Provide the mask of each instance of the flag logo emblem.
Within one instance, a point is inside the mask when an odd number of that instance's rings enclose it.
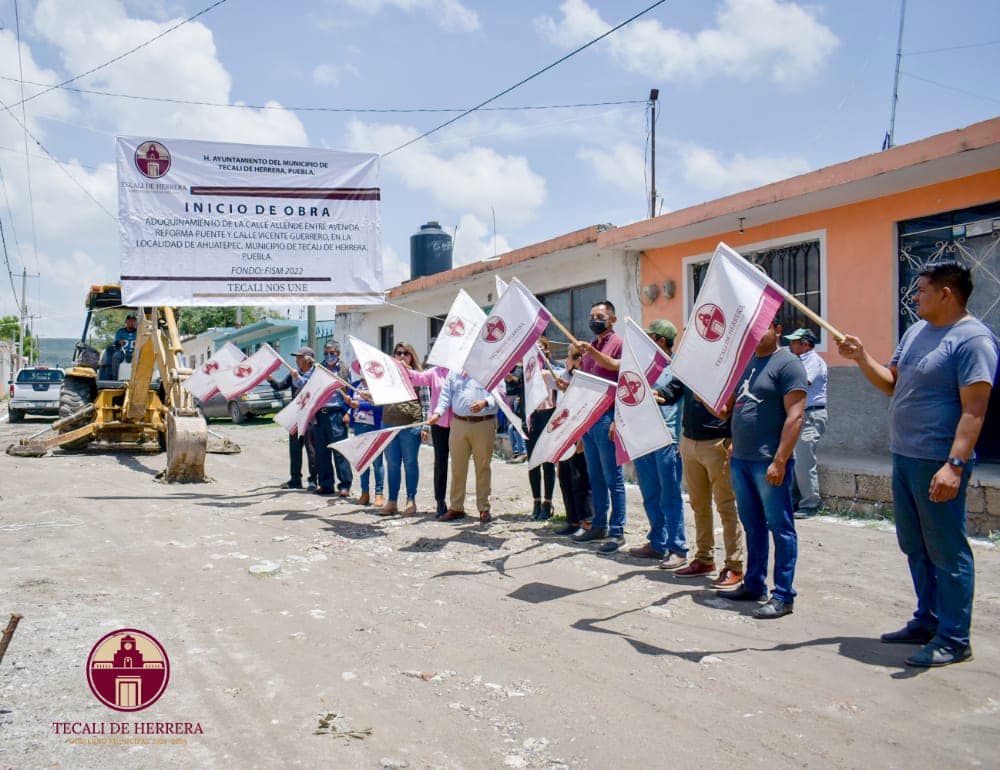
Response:
[[[643,378],[634,372],[630,371],[622,371],[619,377],[617,392],[617,396],[620,401],[627,406],[634,406],[640,403],[644,399],[646,386]]]
[[[135,155],[135,163],[138,170],[146,177],[152,179],[157,179],[165,176],[171,166],[171,155],[164,145],[155,141],[146,141],[137,148]]]
[[[382,364],[374,360],[368,362],[364,367],[365,371],[377,379],[381,379],[385,375],[385,370]]]
[[[711,303],[705,303],[697,308],[695,312],[695,327],[701,337],[710,342],[715,342],[723,337],[726,326],[726,318],[721,308]]]
[[[501,341],[506,334],[506,325],[502,318],[497,317],[488,319],[484,326],[482,336],[485,341],[491,343],[496,343]]]
[[[567,409],[563,409],[559,414],[552,417],[549,422],[547,429],[550,433],[551,432],[559,428],[569,417],[569,412]]]
[[[240,378],[244,378],[250,376],[253,372],[253,367],[249,365],[243,364],[239,364],[234,367],[233,372],[234,376]]]
[[[460,319],[456,318],[448,322],[446,325],[448,335],[452,337],[460,337],[464,335],[466,330],[464,322]]]

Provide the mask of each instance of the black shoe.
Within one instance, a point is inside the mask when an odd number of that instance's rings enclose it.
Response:
[[[313,491],[313,493],[322,496],[332,496],[337,495],[337,491],[333,489],[329,489],[317,486]]]
[[[925,645],[933,639],[935,635],[936,631],[917,625],[908,623],[905,627],[897,631],[885,633],[880,636],[880,641],[884,643],[893,644],[916,644]]]
[[[301,481],[290,480],[280,485],[280,489],[302,489]]]
[[[768,600],[767,592],[756,592],[748,589],[745,585],[741,585],[740,588],[730,592],[719,591],[718,595],[723,598],[733,601],[749,601],[764,602]]]
[[[958,647],[946,645],[936,642],[931,642],[914,655],[909,657],[905,661],[906,665],[913,667],[939,667],[961,662],[972,658],[971,646]]]
[[[752,613],[753,617],[760,619],[773,619],[782,617],[793,612],[793,604],[789,602],[785,602],[773,596],[767,603],[755,609]]]
[[[617,552],[621,547],[625,545],[625,538],[621,536],[613,536],[608,538],[599,546],[597,550],[602,553],[608,553],[608,554]]]
[[[538,518],[543,521],[551,518],[553,514],[553,510],[551,501],[543,501],[541,505],[541,511]]]
[[[532,519],[536,521],[540,520],[541,506],[541,501],[537,499],[533,500]]]
[[[567,536],[572,535],[578,531],[579,527],[575,522],[571,524],[568,524],[553,531],[553,535],[558,536]]]
[[[811,518],[816,515],[817,511],[814,509],[799,509],[794,511],[793,515],[794,519],[798,520],[802,520]]]
[[[581,533],[572,535],[572,539],[576,542],[589,542],[598,540],[602,540],[608,537],[609,532],[607,528],[592,528]]]

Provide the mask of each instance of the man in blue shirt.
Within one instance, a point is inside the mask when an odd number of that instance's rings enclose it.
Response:
[[[334,392],[323,407],[319,409],[313,419],[318,479],[318,485],[314,493],[322,495],[331,495],[336,494],[340,497],[348,497],[353,480],[353,474],[349,461],[338,451],[330,448],[329,444],[348,437],[348,431],[350,406],[345,399],[342,388]],[[323,366],[338,376],[340,371],[339,347],[335,341],[328,341],[324,347]]]
[[[302,450],[306,450],[308,470],[308,488],[313,491],[316,486],[316,458],[312,426],[308,426],[304,436],[289,434],[290,479],[280,486],[284,489],[302,489]],[[274,389],[281,390],[291,387],[292,399],[306,385],[314,370],[314,361],[315,355],[313,349],[306,345],[294,352],[296,371],[290,373],[279,381],[270,376],[268,380]]]
[[[806,371],[808,388],[802,429],[794,452],[795,484],[798,489],[797,505],[794,513],[795,519],[806,519],[816,514],[820,504],[818,469],[816,448],[827,428],[827,365],[814,349],[818,339],[812,329],[800,328],[785,337],[789,342],[789,350],[799,357]]]
[[[466,517],[464,509],[469,458],[472,457],[475,466],[477,507],[482,524],[492,520],[489,500],[491,489],[491,463],[497,424],[496,418],[498,407],[495,398],[465,373],[451,372],[443,385],[437,405],[428,422],[433,426],[451,407],[452,417],[449,438],[452,476],[450,490],[449,510],[439,520],[448,521]]]
[[[902,629],[881,635],[882,642],[925,645],[905,662],[916,667],[944,666],[971,658],[970,630],[974,588],[974,561],[966,533],[966,493],[976,441],[981,430],[997,370],[998,343],[991,331],[966,310],[973,286],[969,269],[954,261],[942,261],[920,272],[915,300],[920,320],[906,331],[887,367],[874,360],[857,337],[848,335],[839,345],[840,354],[856,362],[867,379],[890,398],[890,450],[892,454],[894,515],[899,546],[907,557],[918,604],[912,619]]]

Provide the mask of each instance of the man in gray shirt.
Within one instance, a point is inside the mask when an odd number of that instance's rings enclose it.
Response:
[[[732,440],[731,471],[738,510],[747,538],[747,563],[742,585],[738,590],[723,595],[731,600],[762,601],[767,599],[767,567],[770,536],[774,542],[774,590],[769,601],[753,611],[754,617],[761,619],[778,618],[791,613],[796,593],[792,585],[797,557],[797,543],[791,499],[791,479],[794,472],[793,451],[801,429],[807,388],[805,370],[800,360],[788,350],[777,345],[783,326],[774,321],[760,340],[739,382],[736,394],[730,401]]]
[[[808,518],[817,512],[820,502],[816,448],[826,429],[827,421],[827,365],[814,348],[819,339],[811,329],[799,328],[784,338],[789,341],[789,350],[799,357],[806,371],[808,388],[802,429],[794,451],[795,469],[795,484],[798,493],[794,515],[796,519]]]
[[[907,557],[917,599],[917,610],[903,629],[881,635],[882,642],[925,645],[905,662],[916,667],[942,666],[970,659],[972,654],[969,636],[974,589],[974,559],[966,534],[966,492],[975,446],[983,423],[997,369],[998,353],[997,339],[985,325],[967,312],[966,305],[973,288],[969,268],[949,260],[929,267],[920,274],[915,301],[920,321],[907,329],[887,367],[874,360],[857,337],[848,335],[839,345],[840,354],[856,362],[869,381],[890,397],[890,449],[893,461],[893,500],[898,543]]]

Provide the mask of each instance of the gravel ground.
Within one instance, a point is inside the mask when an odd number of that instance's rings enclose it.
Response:
[[[901,664],[914,648],[880,645],[877,635],[902,624],[914,602],[904,559],[887,527],[823,518],[801,523],[796,613],[777,621],[758,621],[699,581],[685,581],[625,555],[604,556],[551,535],[551,527],[532,522],[525,467],[494,462],[495,523],[441,523],[425,516],[381,519],[356,503],[277,489],[286,472],[285,438],[278,427],[261,420],[244,426],[212,425],[242,445],[243,454],[207,458],[212,484],[167,486],[152,480],[164,457],[58,454],[37,460],[0,456],[0,626],[11,611],[25,615],[0,669],[0,766],[16,768],[272,768],[489,768],[746,767],[887,768],[1000,766],[1000,553],[989,544],[978,544],[973,662],[924,673]],[[171,660],[171,682],[162,698],[143,712],[125,716],[98,703],[85,684],[85,664],[91,646],[106,633],[125,626],[147,630],[162,642]],[[145,745],[79,743],[55,733],[52,722],[199,722],[204,734]],[[646,524],[637,487],[629,486],[629,541],[641,544]],[[431,449],[422,448],[419,504],[430,510]],[[33,419],[17,426],[0,423],[0,446],[41,426]]]

